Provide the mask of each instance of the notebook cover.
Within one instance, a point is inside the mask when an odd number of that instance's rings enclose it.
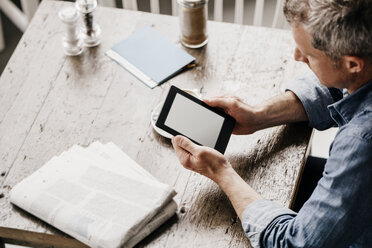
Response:
[[[162,83],[177,73],[183,68],[195,60],[196,59],[172,43],[156,31],[150,27],[144,27],[134,33],[124,40],[115,45],[107,54],[109,56],[115,60],[147,85],[152,88]]]

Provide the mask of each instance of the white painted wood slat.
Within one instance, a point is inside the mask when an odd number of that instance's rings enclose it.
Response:
[[[113,7],[113,8],[117,7],[116,5],[116,1],[114,0],[98,0],[98,4],[101,6],[108,7]],[[29,0],[24,0],[27,1]]]
[[[138,7],[137,0],[122,0],[122,4],[124,9],[134,10],[138,10]]]
[[[39,4],[39,0],[21,0],[21,4],[23,12],[24,12],[27,17],[28,20],[30,21],[32,18],[37,9]]]
[[[235,0],[235,7],[234,22],[239,24],[243,24],[244,12],[244,0]]]
[[[214,5],[214,20],[217,21],[223,21],[223,0],[215,0]]]
[[[256,26],[262,26],[263,16],[264,4],[264,0],[256,0],[255,10],[254,14],[253,25]]]
[[[274,16],[273,20],[272,27],[277,28],[284,28],[286,21],[283,12],[283,8],[284,0],[277,0],[276,5]]]
[[[0,0],[0,8],[16,26],[24,33],[28,25],[28,19],[26,15],[12,2],[8,0]]]
[[[175,16],[178,14],[178,5],[177,0],[172,0],[172,15]]]
[[[159,0],[150,0],[150,8],[152,13],[158,14],[160,13],[160,9]]]

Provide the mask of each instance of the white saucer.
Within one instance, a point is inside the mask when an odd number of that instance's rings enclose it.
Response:
[[[166,138],[170,139],[174,136],[173,135],[159,128],[155,125],[158,118],[160,114],[163,104],[163,102],[161,102],[154,108],[151,114],[151,123],[154,130],[160,135]],[[201,94],[199,93],[199,89],[184,89],[184,91],[200,99],[201,98]]]

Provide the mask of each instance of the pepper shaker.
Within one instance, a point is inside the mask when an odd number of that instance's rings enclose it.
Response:
[[[208,0],[178,0],[179,7],[179,16],[181,35],[181,41],[184,46],[191,48],[199,48],[207,44],[208,40],[207,30],[208,10]]]
[[[83,30],[83,35],[84,45],[87,47],[93,47],[99,45],[101,41],[100,37],[101,35],[101,31],[100,26],[96,23],[94,22],[93,17],[93,13],[95,9],[97,6],[97,0],[76,0],[76,7],[80,12],[82,14],[85,28]]]
[[[65,25],[65,33],[63,37],[63,49],[65,54],[71,56],[75,56],[80,54],[84,51],[83,43],[80,31],[78,27],[77,22],[79,17],[79,13],[78,12],[75,8],[71,7],[67,7],[60,10],[58,14],[60,19]]]

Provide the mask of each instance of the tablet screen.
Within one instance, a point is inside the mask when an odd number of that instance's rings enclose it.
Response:
[[[155,125],[159,128],[174,136],[181,135],[188,137],[192,141],[198,144],[213,148],[223,154],[225,151],[232,133],[235,123],[235,119],[221,110],[215,107],[211,107],[199,99],[172,85],[169,91]]]
[[[209,147],[214,148],[216,144],[223,125],[225,119],[221,116],[206,108],[194,102],[180,94],[176,94],[173,103],[165,120],[164,124],[169,127],[183,134],[201,144]]]

